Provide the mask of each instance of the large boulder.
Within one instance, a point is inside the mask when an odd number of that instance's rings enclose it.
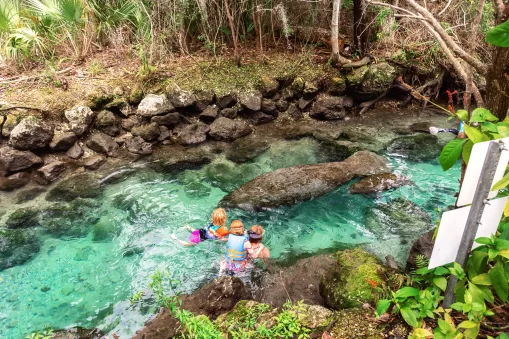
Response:
[[[115,116],[115,114],[108,110],[104,110],[99,113],[95,121],[95,127],[106,134],[113,137],[118,135],[120,131],[121,125],[121,119]]]
[[[95,132],[90,138],[87,142],[87,147],[96,152],[102,153],[112,157],[117,157],[118,155],[119,147],[113,138],[101,132]]]
[[[312,165],[303,165],[279,169],[256,178],[224,197],[220,204],[226,207],[235,207],[247,210],[257,210],[285,205],[292,205],[298,202],[318,197],[346,183],[356,177],[362,177],[375,174],[390,173],[386,158],[367,151],[360,151],[342,162],[325,163]]]
[[[69,203],[56,203],[47,207],[41,212],[40,219],[40,225],[54,236],[59,236],[82,237],[87,235],[91,230],[93,225],[99,221],[100,215],[98,208],[102,205],[99,201],[88,199],[77,198]]]
[[[52,151],[59,152],[63,152],[67,151],[74,145],[78,138],[76,134],[72,131],[58,128],[55,128],[53,137],[49,145]]]
[[[40,177],[40,178],[44,184],[48,184],[56,179],[65,171],[66,167],[66,163],[62,162],[63,161],[56,160],[38,169],[37,172]]]
[[[310,117],[320,120],[333,120],[344,119],[347,114],[345,108],[350,106],[348,97],[337,97],[324,94],[325,95],[321,95],[313,105],[310,112]]]
[[[259,88],[260,91],[264,97],[269,98],[273,97],[277,92],[279,88],[279,82],[276,80],[272,78],[265,75],[264,75],[262,76],[261,76]]]
[[[13,212],[7,217],[6,224],[7,228],[12,229],[29,228],[37,226],[39,223],[38,219],[39,211],[32,207],[22,208],[18,209]]]
[[[69,123],[70,128],[76,135],[80,136],[84,134],[88,129],[91,125],[95,118],[96,113],[92,111],[89,107],[85,106],[79,106],[69,110],[65,111],[65,116]]]
[[[26,185],[30,180],[30,174],[29,174],[25,172],[19,172],[6,177],[0,177],[0,191],[11,191],[22,187]]]
[[[387,173],[383,174],[380,174],[367,177],[362,179],[358,182],[349,187],[349,192],[353,194],[364,194],[368,195],[387,190],[392,189],[398,188],[405,185],[409,185],[414,184],[408,178],[391,173]]]
[[[223,117],[220,117],[213,122],[210,126],[210,130],[209,135],[214,139],[219,140],[232,141],[252,133],[252,129],[246,122],[242,121],[234,120]]]
[[[196,96],[191,92],[185,91],[174,91],[170,93],[168,93],[169,102],[170,101],[172,105],[176,108],[185,108],[193,106],[196,104],[197,100]]]
[[[137,114],[143,116],[150,117],[174,111],[174,107],[163,93],[163,95],[148,94],[140,103],[137,110]]]
[[[40,242],[33,232],[31,232],[24,230],[20,230],[4,229],[0,228],[0,271],[17,265],[20,265],[28,261],[38,253],[40,249]]]
[[[380,204],[376,207],[368,209],[365,215],[365,227],[372,232],[378,237],[387,237],[390,233],[399,236],[403,239],[415,240],[415,237],[429,230],[431,226],[431,219],[429,215],[413,202],[402,198],[398,198],[384,204]]]
[[[361,94],[366,95],[373,98],[381,94],[387,90],[391,86],[397,75],[397,70],[391,65],[385,62],[381,62],[383,63],[372,64],[364,76],[360,86],[359,91]]]
[[[0,148],[0,171],[5,171],[11,173],[25,170],[43,163],[43,160],[30,151],[19,151],[14,149],[10,147],[5,146]]]
[[[9,142],[13,148],[24,150],[36,150],[47,147],[53,137],[53,128],[42,120],[35,117],[31,116],[22,120],[11,132]]]
[[[262,95],[259,93],[246,93],[248,94],[244,94],[240,95],[240,103],[242,108],[255,112],[260,110],[261,109],[262,101]]]
[[[134,127],[130,130],[133,136],[138,136],[142,138],[147,141],[153,141],[157,140],[160,135],[160,129],[158,124],[154,122],[148,124],[142,125],[138,127]]]
[[[201,143],[205,141],[207,137],[207,133],[210,131],[210,127],[204,123],[198,122],[199,123],[192,124],[185,127],[179,134],[177,138],[177,142],[182,145],[189,145]]]
[[[180,114],[176,112],[172,112],[165,115],[159,116],[155,116],[151,118],[151,122],[158,124],[160,126],[165,126],[171,128],[175,127],[179,122],[180,118]],[[129,130],[133,127],[137,127],[133,125]]]
[[[361,306],[365,302],[374,303],[378,298],[373,285],[377,285],[383,282],[382,276],[384,269],[377,257],[358,248],[359,249],[341,251],[337,253],[337,257],[336,266],[330,269],[323,278],[320,284],[320,292],[325,301],[326,305],[337,310]]]
[[[102,192],[99,180],[91,174],[83,173],[68,178],[60,182],[52,189],[48,193],[45,200],[52,201],[70,201],[79,198],[94,198],[99,196]]]

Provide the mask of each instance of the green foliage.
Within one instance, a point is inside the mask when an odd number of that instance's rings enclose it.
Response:
[[[454,165],[461,154],[463,149],[463,146],[467,140],[465,139],[454,139],[445,145],[440,155],[440,163],[444,171],[448,170]]]
[[[502,47],[509,47],[509,20],[495,27],[489,31],[488,32],[486,36],[486,41],[495,46]]]

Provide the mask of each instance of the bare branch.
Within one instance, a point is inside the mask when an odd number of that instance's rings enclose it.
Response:
[[[452,0],[449,0],[445,7],[444,8],[441,12],[439,12],[437,16],[441,16],[447,9],[451,4],[452,2]]]
[[[475,68],[481,75],[486,75],[488,69],[486,65],[477,59],[473,57],[459,46],[447,33],[441,25],[429,11],[423,7],[413,0],[404,0],[408,5],[414,9],[420,14],[425,17],[429,19],[430,23],[425,22],[427,27],[430,25],[434,32],[438,34],[443,42],[456,54],[462,59]]]

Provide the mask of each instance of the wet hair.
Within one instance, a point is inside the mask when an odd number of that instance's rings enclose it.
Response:
[[[258,243],[262,241],[263,239],[264,232],[265,232],[263,227],[260,225],[253,225],[253,227],[252,225],[248,231],[249,239],[249,241],[252,243]]]
[[[226,212],[223,208],[218,208],[214,210],[212,214],[212,224],[216,226],[226,226],[226,221],[227,217]]]
[[[230,225],[230,234],[239,235],[243,235],[244,233],[244,224],[239,220],[233,220],[231,224]]]

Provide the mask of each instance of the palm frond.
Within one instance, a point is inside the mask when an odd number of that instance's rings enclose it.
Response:
[[[2,0],[0,3],[0,33],[4,33],[9,32],[19,24],[20,20],[20,15],[19,11],[20,7],[20,0]]]

